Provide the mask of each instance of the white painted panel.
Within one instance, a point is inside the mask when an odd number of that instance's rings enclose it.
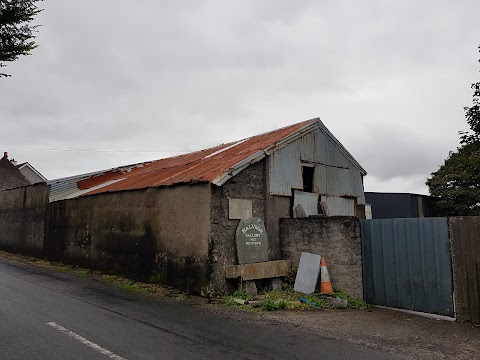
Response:
[[[372,219],[372,206],[370,204],[366,204],[365,207],[365,218],[368,219]]]
[[[321,201],[325,202],[328,208],[328,212],[329,216],[355,216],[355,203],[353,199],[348,199],[337,197],[322,196]]]
[[[239,220],[251,218],[253,216],[252,211],[253,203],[252,205],[252,200],[244,199],[235,199],[231,198],[233,199],[229,199],[229,219],[239,219]]]
[[[318,199],[319,195],[314,193],[310,193],[297,190],[295,190],[294,193],[294,207],[299,204],[302,205],[303,209],[304,209],[307,216],[314,215],[318,215]]]

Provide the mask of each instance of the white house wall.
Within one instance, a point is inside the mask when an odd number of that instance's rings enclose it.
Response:
[[[45,180],[34,172],[33,170],[27,167],[23,167],[19,169],[22,174],[29,180],[31,184],[35,184],[40,182],[44,182]]]
[[[275,195],[292,196],[292,189],[303,189],[302,176],[302,163],[307,163],[315,166],[314,177],[314,192],[327,196],[344,197],[356,197],[359,204],[365,204],[362,175],[360,171],[328,137],[320,129],[316,129],[273,153],[269,156],[270,194]]]

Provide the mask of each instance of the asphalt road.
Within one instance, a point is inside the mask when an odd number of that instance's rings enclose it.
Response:
[[[323,338],[304,332],[299,328],[279,326],[268,322],[248,322],[217,314],[204,308],[169,299],[155,299],[121,290],[91,279],[83,279],[67,274],[56,272],[26,264],[0,260],[0,359],[118,359],[304,359],[397,359],[389,354],[371,350],[351,343]]]

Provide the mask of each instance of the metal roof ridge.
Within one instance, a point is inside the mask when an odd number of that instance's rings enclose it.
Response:
[[[50,185],[55,183],[60,182],[77,179],[84,180],[84,178],[88,178],[110,172],[119,170],[130,167],[147,164],[151,164],[167,159],[181,158],[182,157],[211,150],[222,147],[219,151],[224,150],[229,146],[236,144],[242,143],[246,141],[256,137],[265,135],[291,127],[297,124],[299,123],[289,125],[263,133],[254,135],[243,139],[226,143],[223,143],[203,149],[196,150],[187,153],[164,158],[141,162],[128,165],[124,165],[107,169],[91,172],[69,176],[48,180],[47,179],[47,184]],[[306,122],[314,120],[318,120],[320,118],[314,118],[314,119],[303,121]],[[163,168],[174,168],[175,166],[160,167]]]
[[[305,125],[271,145],[264,149],[260,150],[254,154],[247,157],[230,168],[221,175],[214,179],[212,183],[218,186],[222,186],[227,181],[250,165],[258,162],[267,156],[285,146],[299,137],[319,126],[317,125],[321,118],[317,117],[306,121]],[[267,134],[279,131],[297,125],[293,124],[288,126],[257,135],[244,139],[246,141],[253,138],[266,135]]]
[[[292,133],[279,140],[277,143],[273,144],[264,150],[267,155],[269,155],[278,150],[279,150],[294,141],[298,138],[302,136],[319,127],[319,122],[321,122],[319,117],[310,120],[311,122],[306,124]]]
[[[319,116],[311,120],[303,126],[292,133],[286,136],[270,146],[241,161],[226,171],[225,171],[223,175],[219,176],[212,181],[215,185],[221,186],[232,177],[237,174],[248,166],[261,160],[265,157],[272,154],[272,153],[281,149],[297,139],[318,128],[322,130],[334,143],[337,147],[352,163],[365,176],[367,172],[339,141],[327,128],[321,120]],[[295,125],[295,124],[283,128],[272,131],[271,132],[277,131]],[[256,135],[257,136],[268,134],[267,133]]]

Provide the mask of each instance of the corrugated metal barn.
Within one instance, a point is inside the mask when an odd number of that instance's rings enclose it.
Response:
[[[366,192],[365,195],[367,204],[371,205],[372,219],[406,218],[412,218],[431,217],[435,216],[434,207],[429,196],[409,193],[392,193]]]
[[[365,198],[362,179],[366,172],[320,120],[316,118],[253,137],[184,155],[51,181],[49,235],[57,238],[57,245],[51,247],[50,252],[62,251],[62,256],[83,262],[87,259],[94,266],[106,268],[115,262],[129,271],[160,274],[164,281],[196,292],[208,287],[216,291],[224,291],[230,286],[225,278],[225,266],[236,264],[235,231],[241,218],[256,216],[264,219],[269,241],[269,260],[281,259],[281,247],[279,241],[279,219],[293,216],[293,208],[300,204],[308,216],[322,212],[328,215],[352,215],[364,217]],[[143,262],[139,268],[132,266],[131,261]],[[63,239],[67,239],[66,244],[59,245]],[[141,256],[153,252],[155,256]]]

